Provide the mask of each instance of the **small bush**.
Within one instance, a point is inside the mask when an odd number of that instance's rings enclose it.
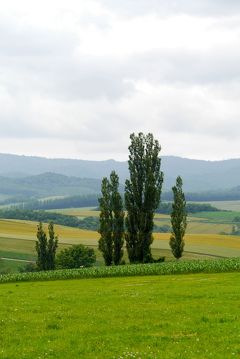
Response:
[[[68,269],[84,267],[90,267],[94,265],[96,261],[96,256],[93,249],[87,247],[81,244],[77,245],[73,245],[73,246],[63,250],[58,254],[56,260],[57,268],[62,269]]]
[[[163,256],[156,259],[153,259],[153,263],[161,263],[165,261],[165,256]]]
[[[28,263],[24,266],[19,268],[19,272],[21,273],[30,272],[34,272],[38,271],[38,269],[36,263],[30,262]]]

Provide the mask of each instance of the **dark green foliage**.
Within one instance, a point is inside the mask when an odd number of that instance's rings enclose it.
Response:
[[[96,261],[96,256],[93,249],[85,246],[81,244],[77,245],[74,245],[68,248],[61,251],[57,256],[56,262],[57,264],[57,268],[63,269],[67,269],[83,267],[89,267],[93,266]]]
[[[174,257],[178,259],[181,258],[184,248],[184,237],[187,225],[187,220],[186,203],[184,194],[182,188],[182,180],[179,175],[176,180],[176,185],[172,188],[174,201],[172,205],[171,221],[172,227],[172,234],[169,243],[173,253]]]
[[[37,261],[37,266],[38,270],[51,270],[55,269],[55,259],[56,251],[58,244],[58,240],[56,236],[55,236],[53,223],[50,223],[48,227],[49,236],[49,240],[43,228],[43,226],[41,222],[40,222],[37,228],[37,239],[36,243]]]
[[[38,267],[37,267],[36,263],[30,262],[28,263],[22,267],[19,268],[19,272],[21,273],[30,272],[34,272],[38,271]]]
[[[82,229],[93,230],[93,231],[97,231],[99,227],[99,219],[98,217],[94,217],[90,216],[91,217],[86,217],[82,219],[79,219],[79,223],[78,227]]]
[[[48,225],[49,238],[47,246],[48,258],[48,269],[54,269],[55,267],[55,261],[56,251],[58,244],[58,240],[56,235],[55,237],[54,227],[53,222],[50,222],[49,227]]]
[[[99,232],[101,236],[99,240],[99,250],[102,252],[105,263],[108,266],[112,264],[113,258],[113,250],[112,227],[112,221],[111,198],[111,190],[109,180],[105,177],[102,181],[102,189],[101,187],[102,197],[99,199],[100,215],[99,222],[100,220]]]
[[[128,162],[130,175],[130,179],[125,182],[125,204],[127,212],[126,225],[126,243],[129,259],[131,263],[141,263],[150,262],[152,258],[150,246],[153,240],[152,235],[154,224],[153,219],[155,211],[159,205],[163,179],[163,175],[160,169],[161,162],[159,155],[161,148],[157,140],[154,139],[152,134],[144,135],[142,132],[137,135],[133,134],[130,135],[131,143],[129,147],[129,160]]]
[[[36,244],[37,260],[37,266],[39,270],[46,270],[48,269],[47,260],[48,262],[47,245],[47,236],[43,229],[42,223],[40,222],[37,228],[37,240]]]
[[[207,201],[205,202],[212,201],[231,201],[240,200],[240,186],[229,189],[213,190],[194,192],[187,192],[185,196],[186,200],[189,201]],[[171,201],[172,199],[172,192],[164,192],[162,196],[162,200],[167,201]],[[184,176],[187,177],[187,174]]]
[[[96,194],[88,194],[90,195],[80,196],[73,196],[61,198],[44,200],[34,200],[22,201],[20,202],[25,202],[17,206],[17,208],[21,209],[40,210],[56,209],[71,208],[90,207],[97,206],[98,202],[98,195]],[[13,201],[9,202],[12,203]]]
[[[113,248],[113,261],[115,265],[120,265],[123,255],[124,235],[124,218],[123,203],[122,198],[118,190],[119,186],[119,180],[118,176],[114,170],[110,175],[111,195],[112,218],[112,226]]]
[[[102,253],[104,258],[105,264],[108,266],[114,263],[116,265],[120,264],[123,254],[123,247],[124,241],[123,237],[124,231],[124,215],[122,199],[120,193],[118,192],[119,184],[119,179],[115,171],[112,171],[110,177],[110,181],[105,177],[102,181],[102,196],[99,200],[100,218],[99,220],[100,224],[99,228],[99,232],[101,236],[99,240],[99,249]]]
[[[220,210],[215,207],[214,207],[211,205],[206,203],[202,204],[196,203],[187,203],[186,206],[187,213],[191,213],[208,212],[219,212]],[[156,213],[166,214],[170,214],[172,210],[172,203],[170,202],[161,202],[159,207],[156,211]]]

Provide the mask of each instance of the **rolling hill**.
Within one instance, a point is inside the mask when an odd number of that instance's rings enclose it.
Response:
[[[0,154],[0,193],[9,193],[8,188],[12,187],[12,194],[18,192],[14,187],[22,186],[22,190],[29,194],[39,191],[44,194],[48,185],[47,182],[51,179],[53,193],[56,187],[73,187],[72,191],[68,192],[68,195],[75,194],[78,187],[77,195],[81,186],[81,193],[95,193],[102,177],[109,175],[112,170],[116,170],[120,177],[120,181],[123,183],[128,174],[127,162],[121,162],[113,160],[101,161],[91,161],[72,159],[50,159],[38,157],[23,156],[6,154]],[[177,176],[181,175],[184,181],[184,188],[186,192],[196,192],[229,189],[240,185],[240,159],[227,160],[221,161],[205,161],[188,159],[170,156],[162,157],[162,169],[164,173],[164,190],[169,190],[172,186]],[[59,175],[54,177],[53,173]],[[59,196],[61,192],[58,191]]]

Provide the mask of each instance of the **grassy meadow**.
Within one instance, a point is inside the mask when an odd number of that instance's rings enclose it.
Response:
[[[240,289],[240,278],[239,267],[218,266],[218,260],[208,261],[206,273],[190,273],[203,271],[194,267],[202,267],[201,261],[185,262],[192,259],[205,259],[221,257],[240,257],[240,237],[220,234],[231,231],[232,212],[198,213],[188,218],[188,231],[185,238],[185,250],[183,258],[179,262],[148,265],[141,270],[141,266],[99,267],[90,269],[96,278],[84,279],[85,268],[75,272],[60,271],[2,276],[13,283],[0,283],[0,342],[0,359],[60,358],[109,359],[121,359],[134,358],[141,359],[178,358],[182,359],[191,358],[199,359],[240,357],[240,318],[239,311]],[[0,272],[15,272],[28,261],[35,260],[35,247],[37,222],[14,220],[0,220],[0,258]],[[73,244],[81,243],[94,248],[97,255],[97,266],[103,265],[102,257],[97,248],[99,233],[92,231],[55,225],[55,231],[59,238],[59,250]],[[169,246],[170,233],[155,233],[152,250],[154,257],[165,256],[167,261],[174,261]],[[57,212],[80,217],[98,216],[99,212],[89,208],[81,209],[62,209]],[[157,214],[154,221],[158,225],[170,224],[169,216]],[[112,270],[122,272],[114,277],[107,272]],[[69,280],[58,280],[64,278]]]
[[[222,273],[220,274],[196,274],[164,276],[155,276],[89,279],[46,282],[37,282],[1,284],[0,301],[0,334],[1,340],[0,357],[4,359],[61,358],[108,359],[142,358],[146,359],[173,358],[238,358],[240,354],[239,336],[240,332],[239,304],[240,298],[240,273]]]

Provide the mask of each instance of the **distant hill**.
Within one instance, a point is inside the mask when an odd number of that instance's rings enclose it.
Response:
[[[24,177],[34,175],[38,175],[49,172],[70,176],[84,178],[102,179],[103,176],[109,175],[111,170],[115,169],[123,179],[127,177],[128,171],[126,162],[119,162],[114,160],[98,161],[92,161],[69,159],[49,159],[41,157],[23,156],[7,154],[0,154],[0,175],[8,177]]]
[[[97,205],[97,198],[101,189],[101,179],[70,177],[63,175],[49,172],[38,175],[17,178],[13,178],[0,176],[0,204],[8,204],[28,202],[30,200],[40,199],[44,198],[48,200],[52,200],[57,203],[61,202],[65,203],[67,199],[59,199],[63,197],[67,197],[73,201],[74,203],[79,199],[81,203],[87,203],[86,206]],[[185,191],[186,199],[189,201],[200,201],[229,200],[240,200],[240,186],[238,186],[230,189],[220,190],[213,190],[194,192]],[[161,198],[166,201],[172,201],[172,191],[163,191]],[[123,194],[124,189],[124,185],[120,184],[120,190]],[[54,202],[50,201],[49,205]],[[35,201],[32,205],[36,205]],[[76,205],[70,205],[74,207]]]
[[[71,180],[57,177],[57,182],[66,181],[61,185],[72,187],[74,192],[79,185],[76,177],[81,178],[83,191],[91,191],[88,193],[93,193],[93,188],[95,185],[99,186],[99,180],[104,176],[108,176],[113,169],[116,170],[120,177],[122,184],[128,175],[128,169],[127,162],[121,162],[113,160],[101,161],[92,161],[68,159],[50,159],[39,157],[22,156],[6,154],[0,154],[0,176],[5,177],[10,177],[18,182],[22,178],[22,183],[26,191],[31,191],[32,185],[29,187],[27,182],[33,180],[24,178],[25,177],[41,175],[33,181],[43,187],[44,180],[50,176],[42,173],[53,173],[76,178]],[[188,192],[195,192],[215,190],[229,189],[240,185],[240,159],[227,160],[223,161],[210,161],[194,160],[170,156],[162,157],[162,169],[164,173],[164,190],[170,190],[177,176],[182,175],[184,183],[184,190]],[[6,187],[9,180],[6,178],[0,180],[0,193],[2,193],[1,189]],[[51,187],[54,193],[57,183]],[[53,176],[50,181],[54,181]],[[94,179],[98,181],[94,183]]]
[[[16,178],[9,178],[0,176],[0,194],[7,197],[11,197],[16,198],[16,201],[31,197],[37,198],[45,197],[82,195],[89,194],[94,194],[99,193],[101,184],[101,179],[95,179],[72,177],[68,177],[64,175],[52,173],[45,173],[40,175]]]

